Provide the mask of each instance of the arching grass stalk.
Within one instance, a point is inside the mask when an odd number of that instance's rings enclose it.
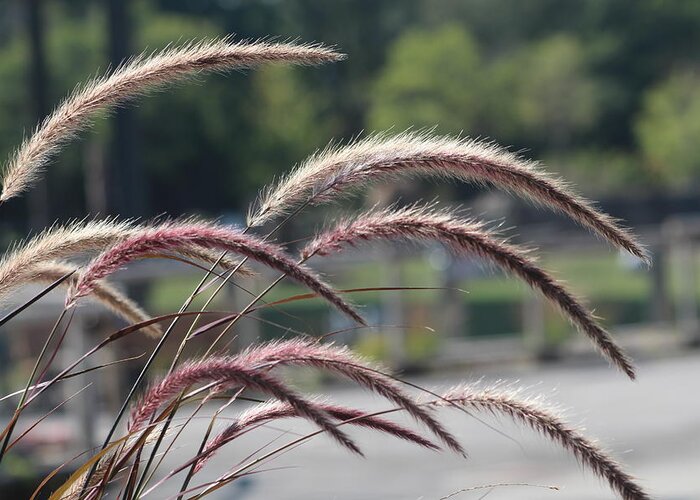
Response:
[[[252,309],[255,305],[261,299],[286,277],[286,274],[282,274],[264,290],[257,296],[234,318],[231,321],[217,337],[207,350],[204,356],[211,354],[213,348],[223,337],[237,322],[242,317]],[[279,223],[263,240],[267,240],[286,224],[307,207],[311,202],[311,198],[310,198],[298,206]],[[307,259],[303,258],[298,261],[299,265],[303,264]],[[249,223],[245,229],[252,227]]]
[[[536,162],[528,161],[493,143],[474,139],[435,136],[428,132],[407,132],[397,135],[377,134],[341,147],[331,144],[324,150],[313,155],[275,183],[263,189],[256,204],[249,213],[248,224],[256,226],[284,213],[303,201],[318,205],[337,202],[343,198],[377,181],[408,177],[423,177],[454,180],[494,186],[524,197],[563,213],[619,248],[623,249],[649,263],[650,255],[625,228],[619,226],[616,220],[599,210],[590,202],[573,191],[564,181],[543,171]]]
[[[167,430],[172,422],[175,412],[174,410],[166,421],[161,432],[152,449],[140,479],[136,487],[136,496],[137,498],[146,481],[146,475],[153,461]],[[213,270],[217,266],[213,266],[211,270],[206,274],[181,308],[181,311],[187,309],[190,305],[192,301],[202,288]],[[192,325],[181,342],[174,358],[170,366],[168,373],[172,373],[183,351],[192,328]],[[225,274],[221,285],[215,290],[215,294],[219,292],[224,284],[245,264],[247,257],[246,257],[227,275]],[[122,415],[128,406],[129,400],[133,395],[133,391],[122,407]],[[206,303],[202,310],[206,309],[213,299],[214,295],[213,293]],[[229,251],[224,251],[219,260],[224,259],[227,255]],[[194,325],[202,315],[196,315],[192,324]],[[136,472],[137,462],[134,462],[132,473]],[[176,318],[168,331],[173,329],[178,318]],[[242,232],[246,234],[250,228],[246,227]],[[179,406],[175,406],[175,411],[178,407]]]
[[[1,186],[0,201],[5,201],[21,194],[35,183],[41,176],[45,167],[61,149],[82,131],[91,126],[96,114],[111,110],[147,93],[161,89],[167,85],[206,73],[255,68],[270,63],[283,63],[299,65],[318,65],[344,59],[343,55],[319,45],[313,45],[255,42],[234,42],[230,36],[219,39],[190,42],[180,47],[171,47],[150,55],[142,54],[121,65],[110,74],[96,78],[79,88],[47,117],[13,154],[0,175]]]
[[[149,467],[150,467],[162,441],[164,435],[172,421],[172,416],[165,423],[158,439],[154,445],[137,487],[136,497],[145,485],[144,480]],[[202,315],[197,315],[180,344],[168,371],[168,374],[172,373],[179,361],[185,346]],[[244,256],[240,263],[227,275],[221,281],[217,288],[211,295],[203,307],[202,311],[206,310],[209,305],[241,267],[247,262],[248,257]],[[308,202],[299,205],[292,212],[288,214],[267,234],[262,239],[262,241],[267,241],[273,236],[285,225],[308,206]],[[254,298],[248,306],[248,311],[265,295],[261,294]],[[237,320],[237,318],[235,318],[222,334],[231,329]],[[241,233],[246,235],[252,226],[246,225]],[[200,447],[204,446],[208,437],[207,432],[200,445]],[[217,415],[214,415],[210,424],[210,429],[214,425]],[[283,276],[269,287],[271,289],[285,276]],[[200,411],[202,407],[201,403],[195,412]],[[225,251],[221,258],[224,258],[229,252]],[[224,335],[220,335],[214,343],[216,343]],[[201,282],[198,288],[201,288]]]
[[[138,498],[140,493],[157,469],[157,467],[149,474],[149,470],[153,462],[167,430],[170,426],[177,410],[179,407],[179,400],[165,422],[158,438],[155,442],[150,453],[136,488],[134,498]],[[180,344],[176,353],[171,363],[168,373],[170,374],[178,363],[188,339],[201,315],[196,315],[188,330]],[[235,269],[223,277],[220,284],[207,300],[202,309],[205,310],[210,304],[216,295],[235,273],[237,269]],[[137,461],[133,462],[131,474],[136,474],[138,465]],[[198,406],[194,413],[198,413],[203,406],[203,403]]]
[[[647,500],[651,498],[624,469],[593,440],[588,438],[565,422],[559,415],[557,410],[544,404],[538,399],[520,397],[519,392],[503,389],[501,385],[483,388],[467,385],[452,389],[438,399],[421,403],[427,406],[459,405],[495,415],[507,416],[559,444],[574,455],[581,464],[608,483],[611,488],[625,500]],[[323,429],[309,433],[252,460],[234,471],[219,478],[215,483],[205,487],[203,491],[192,498],[199,499],[244,475],[264,462],[322,433]],[[404,410],[401,408],[391,408],[339,422],[339,427],[360,419],[380,416]]]
[[[224,405],[220,406],[211,418],[200,444],[196,456],[201,456],[205,449],[217,420],[221,413],[233,404],[244,390],[240,389]],[[197,461],[193,461],[189,468],[181,486],[177,499],[179,500],[187,489],[192,478],[196,471]],[[202,408],[204,401],[203,400],[197,410]]]
[[[177,323],[179,319],[179,316],[172,321],[159,340],[130,389],[107,434],[100,449],[100,451],[105,449],[109,444],[135,393],[165,342],[169,337]],[[204,275],[193,291],[188,297],[180,308],[179,313],[185,312],[206,282],[208,278],[226,254],[224,253],[212,266],[208,273]],[[98,464],[94,464],[88,474],[85,484],[89,484]]]
[[[462,216],[458,211],[438,209],[432,204],[417,205],[401,208],[392,208],[364,212],[352,218],[338,221],[327,230],[319,234],[301,250],[301,256],[306,259],[316,255],[326,255],[336,253],[349,246],[355,246],[376,241],[420,242],[438,242],[455,255],[481,258],[486,262],[525,282],[559,309],[566,318],[591,340],[603,355],[631,379],[635,379],[635,369],[631,360],[583,303],[549,273],[540,267],[525,248],[514,245],[498,234],[486,228],[484,224]]]

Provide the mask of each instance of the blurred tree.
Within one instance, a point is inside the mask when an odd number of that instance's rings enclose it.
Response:
[[[654,0],[635,0],[562,2],[554,0],[421,0],[418,16],[424,24],[433,26],[456,21],[463,23],[479,42],[483,58],[491,60],[560,33],[565,33],[577,39],[586,50],[588,68],[600,81],[604,81],[609,95],[599,112],[596,127],[590,129],[587,135],[592,142],[607,148],[635,148],[635,142],[632,123],[639,109],[645,89],[674,67],[697,60],[696,48],[700,40],[700,2],[693,0],[680,0],[673,2]]]
[[[45,2],[41,0],[28,0],[25,4],[26,25],[29,38],[31,69],[27,79],[32,91],[32,97],[34,120],[36,124],[40,123],[48,113],[48,104],[45,48],[44,9]],[[48,224],[51,210],[49,204],[47,180],[42,178],[28,195],[31,225],[34,229],[41,230]]]
[[[110,120],[111,132],[107,168],[101,168],[102,162],[87,167],[93,170],[103,170],[103,185],[106,196],[103,205],[111,212],[127,217],[142,217],[147,215],[148,198],[146,194],[145,177],[138,152],[138,125],[135,119],[135,111],[130,107],[122,107],[115,110]],[[108,60],[112,68],[116,68],[132,55],[132,46],[133,0],[107,0],[106,6],[108,41]]]
[[[538,146],[542,149],[561,151],[570,147],[576,138],[595,126],[605,97],[604,87],[589,71],[585,52],[580,42],[568,35],[554,35],[502,58],[496,62],[490,72],[491,84],[487,89],[485,97],[488,101],[488,109],[485,119],[490,122],[488,127],[490,134],[501,140],[506,137],[512,140],[524,141],[532,147]]]
[[[464,29],[457,25],[447,25],[433,31],[419,30],[409,30],[390,47],[387,63],[379,75],[372,96],[372,105],[368,118],[369,129],[382,130],[393,127],[400,131],[410,127],[438,127],[440,131],[457,133],[463,130],[473,135],[480,109],[483,82],[483,71],[476,43]]]
[[[270,68],[243,76],[208,77],[202,85],[186,85],[139,102],[137,116],[141,158],[153,204],[151,213],[181,213],[199,209],[214,213],[244,205],[268,174],[286,169],[331,138],[349,137],[366,127],[375,128],[440,125],[439,131],[489,136],[502,143],[533,150],[528,155],[551,159],[555,168],[574,170],[566,174],[596,185],[651,185],[650,176],[640,175],[635,161],[640,147],[647,162],[661,176],[670,171],[675,179],[693,175],[691,134],[672,136],[672,109],[683,108],[678,116],[687,122],[678,133],[695,130],[690,116],[694,105],[673,104],[682,90],[646,92],[677,68],[695,65],[700,37],[700,2],[643,0],[564,2],[551,0],[299,0],[134,0],[133,50],[156,49],[174,41],[233,32],[239,37],[280,36],[337,45],[352,61],[309,70]],[[49,0],[46,22],[49,103],[51,107],[80,81],[106,69],[105,3],[91,0]],[[32,125],[31,101],[25,79],[28,69],[28,39],[22,31],[23,0],[0,1],[0,152],[6,155]],[[51,169],[50,194],[56,206],[56,219],[85,213],[82,189],[85,149],[100,151],[111,123],[102,119],[86,137],[63,153]],[[25,217],[25,198],[6,205],[2,225]]]
[[[657,82],[662,74],[667,74],[676,67],[688,64],[694,64],[697,59],[697,47],[700,42],[700,2],[689,0],[670,2],[654,0],[620,0],[613,2],[583,2],[586,6],[577,29],[587,46],[604,36],[610,43],[608,50],[593,62],[592,69],[602,78],[612,83],[616,90],[614,99],[609,99],[600,117],[594,139],[598,144],[616,147],[625,147],[631,150],[636,147],[636,138],[633,124],[641,106],[646,90]]]
[[[0,45],[11,42],[12,38],[23,28],[21,21],[21,16],[23,8],[23,2],[15,1],[5,1],[0,3]]]
[[[153,212],[185,213],[196,207],[204,211],[219,210],[230,200],[235,190],[228,174],[234,165],[227,156],[227,151],[242,146],[240,100],[246,89],[235,75],[225,81],[223,76],[208,76],[202,81],[177,86],[139,101],[137,113],[141,135],[141,153],[147,176]],[[216,36],[220,34],[219,26],[206,20],[179,15],[158,13],[143,2],[138,5],[134,42],[138,50],[156,51],[171,43]]]
[[[635,129],[640,148],[655,177],[671,185],[682,186],[692,179],[697,178],[700,171],[700,92],[700,76],[694,71],[676,72],[652,89],[646,94],[642,111],[636,123]]]
[[[335,115],[336,128],[333,132],[334,137],[346,137],[358,134],[366,125],[366,116],[372,104],[372,94],[377,73],[383,70],[387,55],[387,49],[395,40],[420,19],[417,15],[418,0],[347,0],[289,0],[270,4],[271,9],[279,11],[280,24],[273,27],[272,33],[282,36],[300,37],[304,40],[315,41],[336,46],[349,57],[350,62],[335,64],[310,72],[306,81],[318,96],[325,94]]]
[[[253,96],[255,107],[250,116],[251,123],[256,129],[255,148],[259,153],[252,166],[251,180],[257,187],[268,182],[271,177],[278,174],[283,169],[291,167],[292,163],[300,162],[313,151],[323,146],[332,139],[332,131],[338,128],[333,122],[333,116],[328,111],[328,105],[311,90],[306,87],[300,77],[299,68],[280,66],[270,66],[252,74]]]
[[[0,155],[4,161],[15,146],[22,140],[23,132],[30,129],[32,122],[32,113],[28,105],[29,97],[29,90],[25,78],[29,68],[28,45],[18,38],[14,38],[4,43],[0,48],[0,84],[2,88],[0,95]],[[6,246],[17,234],[26,234],[26,208],[24,203],[5,203],[3,207],[3,215],[0,219],[0,245]]]
[[[29,89],[23,76],[27,74],[29,65],[28,46],[18,38],[2,46],[0,53],[0,82],[2,82],[2,92],[0,92],[0,151],[5,158],[15,145],[22,139],[23,129],[30,127],[31,119],[31,112],[27,103],[29,99]]]
[[[602,197],[618,195],[622,192],[629,194],[644,188],[650,184],[652,180],[646,171],[642,168],[638,156],[627,151],[615,149],[608,149],[597,146],[591,146],[559,152],[546,153],[540,157],[544,164],[550,169],[560,174],[576,186],[584,186],[587,195]]]
[[[49,80],[47,85],[52,109],[81,83],[109,67],[106,61],[106,39],[104,14],[99,5],[86,6],[83,2],[82,8],[78,10],[77,1],[47,3],[46,28],[46,39]],[[87,134],[85,138],[72,144],[56,158],[47,177],[52,209],[52,218],[78,217],[85,213],[84,173],[91,166],[85,164],[85,146],[93,141],[100,142],[105,141],[109,130],[108,122],[99,120],[94,129]]]
[[[46,61],[49,76],[44,85],[49,103],[51,107],[72,90],[79,81],[93,74],[100,63],[98,50],[101,31],[96,22],[81,24],[70,16],[61,2],[46,3],[45,30]],[[23,134],[31,130],[35,123],[36,103],[27,84],[27,76],[29,72],[29,38],[24,34],[0,45],[0,79],[3,91],[0,95],[0,153],[5,159],[22,139]],[[69,147],[52,167],[49,182],[49,195],[54,212],[50,214],[50,219],[83,214],[82,190],[75,187],[81,185],[81,158],[78,147]],[[23,210],[28,198],[24,197],[7,204],[4,208],[5,213]],[[88,9],[83,15],[99,22],[94,9]]]
[[[282,1],[276,0],[153,0],[150,4],[156,4],[159,11],[178,13],[190,18],[197,17],[217,24],[219,28],[228,33],[233,33],[242,38],[256,38],[267,37],[282,34],[277,31],[280,24],[280,15],[286,4],[294,2],[289,0]]]
[[[422,0],[420,4],[420,17],[426,24],[437,26],[458,20],[481,42],[483,47],[488,47],[489,55],[511,50],[520,46],[524,41],[541,38],[562,31],[572,31],[581,24],[590,5],[603,2],[563,2],[556,0]]]

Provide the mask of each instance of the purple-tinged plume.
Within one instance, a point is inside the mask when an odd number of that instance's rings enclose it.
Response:
[[[176,397],[188,387],[202,383],[232,384],[265,393],[293,407],[298,415],[308,419],[315,423],[345,447],[356,453],[361,454],[354,442],[344,433],[338,429],[329,416],[323,409],[317,407],[314,402],[305,399],[265,370],[256,369],[233,358],[214,357],[186,364],[166,377],[158,383],[152,386],[133,408],[130,415],[128,428],[129,432],[137,431],[147,425],[149,420],[162,405]]]
[[[437,400],[432,403],[440,407],[450,404],[459,404],[470,410],[481,410],[497,415],[505,415],[539,432],[553,441],[558,443],[575,456],[580,462],[606,481],[625,500],[650,500],[650,496],[636,482],[634,478],[624,471],[623,467],[603,450],[599,445],[568,424],[561,418],[556,410],[535,399],[522,397],[517,390],[511,390],[498,385],[486,388],[468,385],[455,388],[444,394],[444,400]]]
[[[249,349],[238,357],[243,364],[258,366],[307,366],[342,376],[386,398],[407,411],[413,418],[422,423],[452,450],[461,454],[465,454],[464,450],[457,440],[431,413],[428,409],[417,404],[411,396],[401,389],[395,381],[353,353],[347,348],[333,345],[321,344],[305,340],[291,340],[280,342],[273,342]]]
[[[270,401],[254,407],[240,415],[235,421],[207,443],[196,463],[195,472],[199,471],[218,449],[230,442],[247,429],[262,423],[284,418],[298,417],[299,415],[294,407],[287,403],[276,401]],[[342,422],[349,421],[350,424],[375,430],[432,450],[439,449],[436,445],[410,429],[385,419],[371,415],[359,410],[321,402],[316,402],[316,407],[324,411],[334,418]]]
[[[301,255],[307,259],[314,255],[324,255],[339,251],[345,246],[380,240],[391,240],[440,242],[456,253],[480,257],[509,273],[522,279],[560,309],[575,326],[590,338],[606,358],[631,378],[635,378],[634,366],[629,358],[614,341],[607,331],[600,326],[590,311],[585,307],[561,284],[536,264],[523,249],[508,243],[485,229],[481,223],[461,219],[454,212],[434,210],[430,207],[413,206],[408,208],[373,211],[341,222],[319,235],[302,250]]]
[[[470,139],[434,136],[427,133],[406,132],[395,136],[375,135],[344,147],[329,147],[309,159],[277,183],[263,191],[256,207],[248,216],[249,225],[260,225],[302,204],[317,205],[337,201],[372,182],[400,177],[423,176],[481,183],[498,187],[530,199],[537,203],[560,211],[617,247],[627,251],[648,263],[650,258],[647,252],[626,229],[620,227],[616,220],[599,210],[589,201],[577,194],[561,180],[544,172],[538,165],[491,143]]]
[[[202,222],[189,221],[180,223],[166,223],[146,228],[134,235],[125,238],[93,259],[82,273],[67,295],[66,302],[67,307],[74,305],[77,299],[93,292],[95,283],[99,280],[113,273],[130,262],[148,255],[164,252],[177,252],[181,249],[193,246],[209,249],[216,249],[240,254],[266,265],[285,274],[325,299],[359,323],[364,324],[362,317],[330,287],[309,269],[295,262],[279,246],[265,242],[255,236],[243,234],[240,230]]]

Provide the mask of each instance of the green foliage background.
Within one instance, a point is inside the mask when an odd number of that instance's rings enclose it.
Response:
[[[660,189],[688,190],[699,178],[700,88],[696,68],[700,26],[700,3],[694,1],[620,0],[614,2],[534,0],[285,0],[131,0],[134,52],[160,48],[173,41],[235,33],[241,37],[273,36],[332,44],[349,54],[349,60],[329,67],[310,69],[271,67],[244,75],[214,76],[143,101],[137,111],[138,149],[146,174],[150,215],[201,210],[215,215],[245,208],[256,188],[328,142],[375,130],[433,127],[439,132],[488,137],[546,160],[552,168],[577,181],[590,195]],[[104,2],[81,0],[46,0],[46,35],[50,97],[55,104],[81,80],[107,68]],[[29,91],[27,38],[20,21],[23,1],[9,0],[0,5],[0,133],[0,155],[6,156],[33,124]],[[87,145],[105,145],[110,138],[109,121],[103,121],[51,169],[49,183],[55,217],[76,216],[85,213],[84,174]]]

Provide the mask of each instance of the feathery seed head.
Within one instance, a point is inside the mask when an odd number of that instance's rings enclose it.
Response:
[[[146,226],[138,225],[131,221],[121,221],[112,218],[104,220],[77,221],[62,225],[54,225],[26,242],[17,244],[5,253],[0,261],[0,299],[18,287],[36,280],[36,274],[47,271],[39,265],[56,261],[69,259],[100,251],[126,238],[140,233]],[[180,256],[210,264],[218,262],[226,269],[236,267],[236,262],[227,257],[219,260],[221,254],[193,244],[182,247],[179,251]],[[243,266],[238,272],[245,275],[253,274]]]
[[[406,132],[393,136],[378,134],[342,147],[331,146],[310,158],[277,183],[262,191],[256,208],[248,215],[248,224],[252,226],[260,225],[302,204],[316,205],[336,201],[373,181],[410,176],[425,176],[481,183],[507,190],[564,213],[580,224],[588,228],[612,244],[629,252],[649,263],[649,255],[628,231],[619,226],[614,219],[596,209],[593,204],[570,189],[562,180],[547,174],[536,164],[491,143],[465,138],[440,137],[427,133]]]
[[[136,226],[130,221],[117,221],[113,219],[98,221],[78,221],[50,227],[27,242],[18,244],[4,254],[0,262],[0,298],[15,288],[31,280],[34,268],[40,263],[71,258],[84,254],[102,250],[126,235]]]
[[[506,272],[522,279],[560,309],[566,317],[594,342],[604,356],[631,378],[635,377],[634,367],[630,359],[598,323],[591,312],[584,306],[560,283],[535,263],[524,250],[503,240],[484,228],[482,223],[460,220],[454,212],[436,210],[431,206],[423,207],[415,205],[406,208],[371,211],[341,222],[336,226],[319,235],[302,250],[301,255],[308,258],[316,254],[322,255],[338,251],[345,245],[354,245],[365,241],[384,240],[429,241],[440,242],[456,253],[481,257]]]
[[[468,409],[481,410],[498,415],[504,415],[537,431],[560,445],[575,456],[581,464],[588,467],[598,476],[606,480],[610,486],[614,490],[625,500],[647,500],[651,498],[622,467],[594,441],[583,435],[580,431],[566,423],[555,408],[544,404],[541,400],[521,396],[520,391],[514,390],[498,385],[487,387],[480,387],[476,385],[461,385],[447,392],[442,399],[433,401],[435,406],[445,406],[449,404],[458,404]]]
[[[245,234],[239,230],[204,222],[186,221],[184,222],[168,222],[153,226],[139,229],[135,234],[123,239],[96,257],[84,270],[67,294],[66,303],[67,308],[75,305],[76,299],[91,294],[97,281],[111,274],[130,262],[150,254],[162,252],[175,252],[195,246],[207,249],[223,250],[240,254],[259,262],[283,273],[311,290],[357,322],[364,324],[362,317],[330,287],[309,269],[291,259],[281,247],[268,243],[254,236]]]
[[[255,406],[240,414],[235,421],[207,443],[195,465],[194,471],[199,472],[217,450],[234,439],[244,431],[254,426],[268,421],[299,416],[296,410],[288,403],[277,401],[269,401]],[[321,400],[313,399],[314,404],[334,418],[342,422],[349,421],[350,424],[376,430],[432,450],[439,450],[435,444],[409,429],[388,420],[373,416],[359,410],[330,404]]]
[[[292,406],[299,415],[309,419],[331,435],[340,444],[356,453],[362,454],[349,437],[335,426],[328,415],[312,401],[305,399],[265,370],[261,370],[245,365],[235,358],[224,358],[211,357],[197,362],[189,363],[168,375],[158,383],[152,386],[133,408],[129,420],[129,432],[141,429],[163,404],[171,400],[187,387],[205,382],[216,382],[217,386],[231,384],[265,393]]]
[[[251,68],[267,63],[280,62],[303,65],[315,65],[342,59],[343,55],[320,45],[312,45],[265,42],[233,42],[230,36],[222,39],[192,42],[179,47],[172,47],[148,56],[143,54],[132,59],[108,75],[94,80],[79,88],[39,125],[32,135],[18,148],[5,166],[1,176],[2,182],[1,202],[17,196],[28,189],[41,175],[44,167],[60,150],[63,146],[85,129],[89,127],[96,112],[109,110],[165,85],[207,72],[214,72]]]
[[[452,434],[428,411],[419,405],[389,377],[384,374],[381,370],[355,354],[346,347],[341,347],[330,344],[323,344],[301,339],[273,342],[250,348],[238,356],[241,362],[247,365],[272,366],[308,366],[344,377],[404,408],[413,418],[422,423],[452,450],[464,455],[463,448]]]

